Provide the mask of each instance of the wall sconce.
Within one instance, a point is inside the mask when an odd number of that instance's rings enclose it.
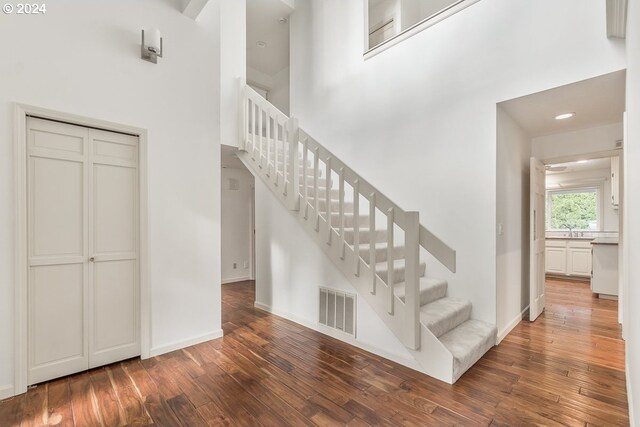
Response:
[[[156,28],[150,28],[145,34],[145,30],[142,30],[141,59],[157,64],[157,57],[163,57],[163,40],[160,31]]]

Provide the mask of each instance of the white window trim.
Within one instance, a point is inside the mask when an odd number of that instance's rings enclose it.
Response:
[[[548,211],[550,207],[549,203],[551,194],[558,193],[570,193],[577,192],[580,190],[596,190],[596,200],[597,226],[596,230],[583,229],[575,230],[573,231],[604,231],[604,204],[603,200],[604,194],[604,187],[602,184],[592,185],[593,184],[585,185],[578,185],[566,186],[562,188],[546,189],[545,201],[546,209]],[[545,225],[546,231],[568,231],[565,229],[551,229],[550,226],[548,215],[545,215]]]
[[[481,0],[461,0],[435,14],[428,17],[378,45],[369,49],[369,0],[364,0],[364,59],[366,60],[415,35],[443,20]]]

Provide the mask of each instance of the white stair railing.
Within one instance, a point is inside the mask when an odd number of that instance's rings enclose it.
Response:
[[[355,276],[370,278],[368,292],[385,300],[383,304],[389,316],[400,316],[398,336],[409,349],[420,349],[420,266],[420,247],[425,249],[452,272],[456,271],[456,252],[419,223],[419,212],[404,210],[354,171],[301,128],[295,118],[289,118],[250,87],[243,86],[241,101],[243,130],[241,135],[240,150],[248,152],[251,166],[266,181],[270,183],[285,204],[292,210],[303,210],[304,219],[313,220],[315,232],[326,229],[326,245],[339,244],[338,261],[344,263],[351,262],[349,269]],[[398,258],[395,251],[397,241],[394,229],[404,234],[405,298],[403,302],[394,295],[395,262]],[[386,243],[386,278],[382,278],[376,271],[377,248],[375,243]],[[360,226],[360,205],[361,199],[368,203],[368,225],[365,229]],[[347,239],[345,222],[346,206],[350,206],[353,217],[353,229],[351,238]],[[361,230],[368,234],[369,251],[368,259],[363,259],[360,252]],[[386,216],[386,227],[381,235],[386,236],[385,242],[378,242],[379,231],[376,227],[376,216]],[[333,196],[333,176],[338,178],[337,198],[337,213]],[[321,208],[321,190],[320,181],[324,170],[324,209]],[[313,158],[313,177],[309,183],[309,167]],[[333,225],[332,214],[338,215],[338,225]],[[347,195],[347,185],[351,194]]]

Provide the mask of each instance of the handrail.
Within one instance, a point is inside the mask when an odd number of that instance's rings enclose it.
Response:
[[[382,212],[386,212],[390,209],[394,209],[394,222],[402,229],[406,231],[405,211],[370,183],[345,164],[342,160],[312,137],[303,129],[299,128],[299,142],[307,144],[309,150],[313,151],[318,150],[322,159],[331,158],[331,170],[342,175],[345,182],[353,187],[357,179],[360,194],[371,202],[371,195],[375,193],[375,204]],[[456,251],[422,225],[420,224],[419,245],[429,253],[450,271],[455,273],[457,269],[457,262]],[[286,127],[284,123],[290,119],[287,115],[278,109],[249,85],[245,86],[246,94],[245,103],[249,100],[256,106],[274,115],[278,123]],[[251,121],[247,120],[248,125],[245,129],[249,128]],[[245,104],[245,112],[249,106]]]

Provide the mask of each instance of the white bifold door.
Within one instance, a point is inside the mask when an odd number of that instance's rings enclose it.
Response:
[[[27,123],[28,180],[28,353],[28,385],[140,355],[139,284],[138,137],[29,117]]]

